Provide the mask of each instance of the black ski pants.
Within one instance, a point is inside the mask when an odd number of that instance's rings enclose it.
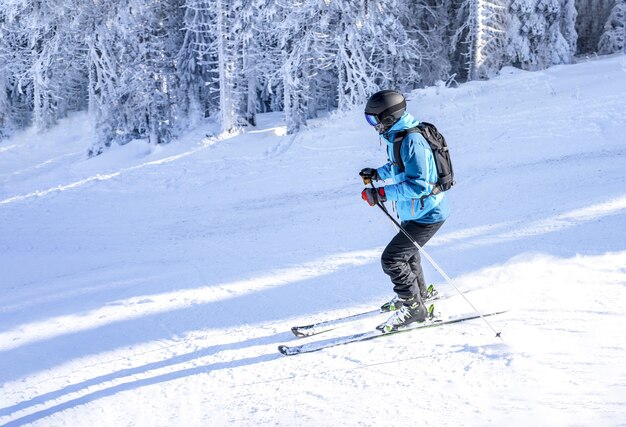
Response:
[[[394,290],[400,298],[406,299],[426,291],[426,285],[423,272],[421,265],[421,259],[418,248],[400,231],[390,242],[383,252],[381,259],[383,271],[389,276],[394,286]],[[404,221],[402,226],[422,248],[439,229],[443,225],[443,221],[438,223],[430,224],[419,223],[412,221]]]

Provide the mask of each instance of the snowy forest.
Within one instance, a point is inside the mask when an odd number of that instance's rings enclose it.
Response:
[[[224,132],[255,124],[256,113],[283,111],[288,132],[294,133],[322,111],[351,108],[382,87],[405,91],[435,84],[454,85],[463,81],[489,78],[508,65],[531,71],[572,62],[575,55],[607,54],[624,50],[626,0],[180,0],[129,0],[124,2],[99,0],[3,0],[0,6],[0,139],[31,125],[42,133],[73,111],[88,111],[98,136],[88,152],[95,156],[112,144],[124,144],[135,139],[145,139],[154,144],[166,143],[190,126],[210,117],[218,122]]]

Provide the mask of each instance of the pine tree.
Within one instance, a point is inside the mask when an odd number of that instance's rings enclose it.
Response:
[[[281,51],[280,58],[281,64],[279,77],[282,94],[283,109],[288,133],[295,133],[306,125],[309,110],[308,103],[311,99],[310,88],[311,90],[310,80],[313,76],[314,70],[313,64],[316,59],[312,54],[315,43],[315,35],[320,23],[327,19],[328,3],[311,0],[304,0],[297,4],[284,0],[279,0],[277,4],[277,11],[280,22],[274,30],[277,38],[277,47]]]
[[[573,54],[571,45],[572,41],[571,27],[563,26],[563,16],[572,16],[572,12],[567,2],[562,2],[558,0],[513,0],[510,6],[511,18],[508,35],[507,52],[512,64],[524,69],[533,70],[543,69],[552,65],[570,62]],[[567,40],[561,32],[563,28],[567,30],[568,36]],[[562,5],[566,5],[566,9],[562,10]]]
[[[22,17],[25,21],[25,27],[30,33],[30,38],[28,44],[30,51],[30,76],[33,86],[33,119],[35,128],[40,131],[45,131],[55,124],[57,119],[56,108],[56,103],[60,96],[58,82],[55,78],[55,69],[53,68],[61,41],[59,23],[55,8],[50,6],[48,2],[40,1],[34,1],[27,4],[21,12]]]
[[[215,0],[216,16],[216,26],[217,66],[219,78],[220,122],[222,130],[226,132],[230,132],[234,129],[236,121],[235,112],[234,85],[234,78],[235,68],[237,64],[237,54],[235,45],[233,41],[234,35],[230,30],[234,21],[233,12],[233,0]]]
[[[91,35],[87,40],[89,56],[90,106],[95,117],[98,140],[89,153],[98,154],[112,143],[124,144],[133,139],[147,138],[149,142],[156,144],[166,143],[170,141],[177,114],[178,101],[181,97],[177,90],[179,86],[175,59],[182,45],[182,32],[179,27],[182,20],[182,1],[161,2],[152,0],[132,2],[122,5],[115,3],[93,1],[90,18]]]
[[[576,31],[576,27],[577,13],[575,5],[575,0],[561,0],[560,31],[568,47],[568,55],[571,59],[576,53],[576,50],[578,35]]]
[[[182,86],[181,92],[186,98],[181,101],[183,110],[192,116],[199,116],[205,118],[217,113],[219,109],[219,76],[217,72],[217,50],[215,30],[216,14],[211,2],[204,0],[186,0],[184,7],[184,35],[182,45],[177,58],[179,74]]]
[[[15,130],[25,127],[30,123],[33,103],[32,81],[30,77],[31,51],[28,47],[29,34],[19,23],[18,8],[9,4],[1,4],[0,9],[0,29],[1,33],[0,40],[0,139],[10,134]]]
[[[599,41],[604,31],[604,27],[617,0],[576,0],[576,9],[578,13],[576,24],[576,30],[578,35],[577,46],[577,54],[586,54],[595,52],[598,46]]]
[[[450,19],[446,0],[421,0],[414,2],[401,2],[400,15],[400,21],[405,29],[411,48],[406,51],[400,45],[400,49],[403,54],[399,59],[399,64],[404,68],[404,72],[400,73],[400,78],[413,83],[404,89],[406,91],[434,84],[439,81],[449,79],[451,67],[451,50],[448,35],[448,30]],[[412,75],[416,75],[416,79],[411,81]],[[406,67],[410,62],[411,68]]]
[[[143,40],[144,52],[141,58],[144,74],[147,78],[147,86],[145,90],[147,95],[147,111],[148,121],[147,125],[149,142],[157,144],[168,143],[172,140],[172,134],[175,124],[174,119],[178,116],[179,80],[175,61],[182,43],[182,38],[180,29],[182,20],[182,0],[170,0],[166,2],[155,0],[148,2],[144,0],[143,4],[148,5],[140,25],[139,41]]]
[[[469,16],[469,26],[467,38],[468,50],[468,79],[473,80],[491,77],[501,68],[505,61],[504,54],[506,30],[508,23],[505,6],[497,0],[468,0]]]
[[[626,0],[617,0],[615,5],[612,9],[604,27],[604,31],[599,40],[597,49],[599,54],[608,54],[623,51],[626,47],[625,39],[626,29]]]
[[[541,68],[546,68],[552,65],[567,63],[571,62],[572,54],[568,43],[561,33],[561,17],[562,13],[560,0],[540,0],[537,4],[537,8],[543,20],[545,35],[539,44],[538,60]]]
[[[0,54],[8,59],[0,65],[0,81],[5,92],[2,96],[5,106],[1,121],[3,127],[16,125],[23,126],[32,123],[38,131],[44,131],[48,129],[69,112],[85,108],[87,75],[84,66],[84,51],[81,39],[80,12],[70,4],[70,0],[61,0],[57,2],[49,0],[36,0],[28,2],[20,1],[5,2],[0,5],[0,22],[2,33],[0,40]]]
[[[532,70],[569,62],[576,51],[608,53],[624,49],[624,0],[315,0],[131,0],[123,2],[60,0],[5,0],[0,5],[0,135],[31,124],[44,131],[72,111],[89,110],[99,137],[91,151],[95,155],[111,144],[145,138],[155,144],[167,143],[185,128],[211,116],[219,119],[223,132],[254,124],[258,112],[283,111],[289,134],[298,131],[321,110],[346,109],[362,104],[376,90],[391,88],[405,92],[443,80],[489,78],[506,63]]]

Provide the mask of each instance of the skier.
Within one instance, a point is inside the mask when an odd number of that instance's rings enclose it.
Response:
[[[387,143],[388,163],[378,168],[363,168],[359,174],[367,186],[373,181],[393,180],[393,184],[372,188],[365,188],[360,195],[371,206],[387,201],[394,201],[402,226],[420,246],[425,245],[439,229],[449,215],[449,206],[444,192],[431,196],[431,191],[438,178],[432,151],[424,138],[419,132],[407,133],[402,142],[400,153],[404,169],[403,172],[394,158],[394,140],[399,132],[415,127],[420,123],[413,116],[406,112],[406,101],[401,93],[390,90],[383,90],[370,97],[365,107],[365,117],[367,121]],[[400,231],[390,242],[383,252],[381,259],[383,271],[389,276],[394,285],[395,297],[381,307],[382,311],[394,312],[388,320],[376,328],[386,332],[392,331],[414,322],[422,322],[429,316],[423,300],[436,298],[436,291],[431,287],[427,288],[421,265],[419,249]]]

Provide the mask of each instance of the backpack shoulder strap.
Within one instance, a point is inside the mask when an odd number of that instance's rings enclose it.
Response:
[[[417,126],[412,128],[411,128],[397,132],[395,135],[393,146],[394,156],[395,163],[398,168],[400,173],[404,172],[405,168],[401,155],[402,144],[406,136],[411,133],[415,133],[420,132]]]
[[[421,122],[419,125],[402,131],[397,133],[394,140],[394,158],[396,161],[396,165],[401,173],[405,170],[404,164],[401,157],[401,149],[403,141],[408,134],[415,133],[420,133],[426,140],[432,152],[432,147],[428,137],[424,132],[433,125]],[[424,199],[432,195],[435,195],[441,192],[441,190],[436,182],[428,182],[434,187],[430,194],[423,195],[420,199],[420,204],[422,209],[424,209]]]

